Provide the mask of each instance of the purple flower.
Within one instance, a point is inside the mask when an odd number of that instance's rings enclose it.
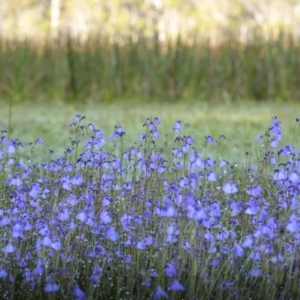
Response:
[[[216,163],[213,159],[208,157],[204,162],[204,166],[205,168],[214,166]]]
[[[11,185],[17,186],[21,186],[23,182],[20,177],[19,177],[16,176],[12,177],[9,183]]]
[[[61,211],[58,213],[57,218],[61,221],[65,221],[69,219],[70,215],[69,209],[67,208],[63,208],[62,211]]]
[[[263,136],[261,135],[260,135],[256,137],[255,141],[258,142],[262,140],[263,140]]]
[[[122,126],[115,126],[115,130],[111,135],[109,138],[111,140],[116,138],[114,137],[120,136],[121,138],[124,134],[125,136],[125,131]]]
[[[225,229],[220,229],[216,236],[217,240],[221,241],[226,240],[229,236],[229,231]]]
[[[252,248],[254,244],[255,240],[256,239],[252,236],[246,236],[242,244],[243,247],[246,248]]]
[[[11,221],[10,220],[8,217],[4,216],[3,216],[0,222],[0,226],[4,226],[9,225]]]
[[[0,268],[0,278],[4,278],[7,277],[8,274],[7,273],[4,269]]]
[[[181,148],[182,153],[188,153],[190,149],[190,146],[188,144],[184,144]]]
[[[146,235],[145,240],[145,245],[148,246],[153,244],[153,240],[152,236]]]
[[[46,293],[50,293],[57,292],[59,289],[58,283],[57,285],[55,282],[51,281],[49,282],[48,282],[44,288],[44,290]]]
[[[296,171],[292,171],[289,175],[289,180],[293,183],[298,183],[299,181],[299,176],[297,172]]]
[[[147,247],[146,246],[143,240],[139,240],[137,243],[137,246],[136,244],[137,249],[142,250],[143,250]]]
[[[298,232],[300,229],[300,224],[299,219],[296,215],[292,214],[290,217],[286,227],[287,231],[291,232],[292,233]]]
[[[273,263],[282,262],[284,261],[284,258],[281,253],[278,253],[278,255],[276,255],[272,257],[271,257],[270,261]]]
[[[288,177],[287,176],[285,171],[280,169],[275,169],[274,172],[273,178],[275,181],[280,180],[284,180]]]
[[[142,141],[147,139],[147,136],[145,134],[141,134],[140,139]]]
[[[87,299],[84,292],[82,291],[78,285],[74,285],[73,288],[73,295],[76,300],[83,300]]]
[[[229,162],[224,159],[221,159],[220,163],[219,164],[220,167],[223,167],[227,165],[228,163]]]
[[[153,299],[154,300],[158,300],[163,298],[167,299],[169,298],[167,293],[160,287],[162,286],[157,286],[157,287],[154,294]]]
[[[23,234],[24,226],[19,223],[17,223],[13,225],[12,230],[12,236],[15,238],[22,238],[20,239],[24,238]]]
[[[204,238],[210,242],[214,242],[214,236],[210,231],[206,231],[204,235]]]
[[[262,188],[260,186],[256,185],[255,186],[251,186],[247,188],[246,193],[251,196],[261,196],[262,190]]]
[[[165,268],[164,270],[166,275],[169,277],[175,276],[177,275],[177,271],[175,266],[173,264],[169,263],[168,263]]]
[[[31,189],[29,193],[30,196],[35,199],[38,197],[41,192],[41,189],[39,185],[35,183],[33,183],[31,187]]]
[[[248,203],[248,205],[245,211],[246,214],[251,215],[255,215],[260,209],[260,207],[258,201],[254,198],[252,198]]]
[[[140,284],[143,286],[151,287],[153,283],[151,279],[148,279],[144,281]]]
[[[43,274],[43,266],[42,265],[38,265],[32,272],[32,275],[38,276]]]
[[[256,251],[252,252],[249,256],[252,260],[258,261],[261,260],[262,256],[261,257],[261,252]]]
[[[182,152],[181,148],[173,148],[172,153],[174,156],[178,157],[178,158],[182,156]]]
[[[219,265],[220,261],[220,257],[217,257],[215,258],[210,261],[210,265],[213,267],[215,267]]]
[[[7,153],[15,153],[16,151],[16,142],[12,140],[11,140],[8,145],[7,148]]]
[[[159,117],[155,117],[154,120],[154,121],[156,125],[160,125],[161,123],[161,121]]]
[[[255,266],[257,267],[254,267],[251,271],[250,275],[252,276],[250,277],[261,277],[262,275],[262,273],[259,267]]]
[[[72,191],[72,188],[69,182],[69,181],[64,180],[62,184],[62,186],[65,190],[70,191]]]
[[[108,227],[106,230],[106,234],[107,238],[111,240],[112,241],[117,241],[118,239],[118,234],[114,228],[115,227]]]
[[[35,142],[36,144],[40,144],[41,145],[45,144],[43,140],[41,138],[37,138]]]
[[[214,171],[210,171],[207,176],[207,180],[211,182],[213,182],[217,181],[217,177]]]
[[[272,138],[270,142],[270,147],[271,147],[275,148],[279,146],[279,144],[276,138]]]
[[[236,201],[230,200],[229,202],[231,210],[232,210],[231,212],[231,216],[235,216],[239,214],[243,209],[243,208],[242,204],[238,203],[234,202]]]
[[[209,135],[209,136],[204,137],[206,138],[206,142],[209,143],[214,143],[214,139]]]
[[[185,136],[185,143],[189,145],[192,145],[194,142],[193,138],[191,136],[187,136],[186,138]]]
[[[71,183],[74,185],[80,186],[81,185],[85,182],[84,181],[81,175],[79,174],[75,174],[75,176],[71,179]]]
[[[85,212],[83,211],[79,212],[76,216],[76,220],[77,219],[83,222],[85,221],[87,217]]]
[[[96,127],[91,123],[89,123],[88,126],[91,130],[95,132],[96,131]]]
[[[200,207],[189,205],[186,207],[188,208],[188,212],[187,216],[192,219],[194,219],[198,221],[203,220],[207,218],[207,215],[203,207]]]
[[[90,277],[90,281],[95,282],[99,281],[102,270],[97,263],[94,267],[93,272],[93,273]]]
[[[158,275],[158,274],[156,270],[155,269],[151,269],[150,276],[152,277],[156,277],[157,279]]]
[[[174,207],[170,205],[171,206],[163,207],[159,208],[158,206],[155,211],[155,212],[162,217],[171,218],[175,217],[177,213],[175,208]]]
[[[175,278],[169,287],[170,290],[173,291],[185,291],[185,289],[183,285],[176,279]]]
[[[93,273],[89,278],[90,281],[95,283],[99,281],[100,277],[100,272],[93,272]]]
[[[155,138],[159,138],[160,136],[159,131],[156,129],[152,130],[151,129],[152,137]]]
[[[15,247],[10,243],[9,243],[3,248],[3,252],[6,253],[13,253],[15,251]]]
[[[233,254],[235,257],[239,257],[243,256],[244,252],[243,248],[238,244],[235,242],[233,247],[232,250]]]
[[[209,214],[210,216],[215,218],[216,216],[216,218],[220,217],[222,213],[221,210],[219,203],[220,202],[214,201],[210,206],[211,208],[209,212]]]
[[[73,119],[74,122],[77,122],[82,120],[82,118],[84,118],[84,116],[82,117],[80,114],[76,114]]]
[[[227,183],[223,185],[222,189],[225,194],[232,194],[237,192],[238,190],[237,185],[232,183],[233,182],[228,181],[230,182],[227,182]]]
[[[181,128],[182,122],[181,120],[179,120],[175,121],[175,122],[172,129],[177,133],[179,134],[181,132]]]
[[[51,232],[48,227],[48,226],[43,223],[41,223],[38,228],[40,229],[39,232],[41,235],[46,236],[44,235],[49,235]]]
[[[282,140],[281,125],[277,118],[278,117],[273,117],[271,120],[272,127],[269,129],[271,133],[273,133],[276,139],[278,140]]]
[[[60,241],[56,241],[51,244],[51,248],[52,248],[57,251],[60,251],[61,249],[61,245]]]
[[[74,195],[70,195],[66,200],[68,203],[72,205],[72,206],[77,205],[78,201],[78,200]]]
[[[284,146],[281,150],[278,151],[278,155],[282,156],[286,156],[292,153],[293,153],[293,148],[289,145]]]
[[[112,222],[112,218],[108,210],[103,210],[100,215],[100,217],[101,221],[105,224],[108,224]]]
[[[232,282],[227,282],[229,281],[225,282],[222,282],[220,285],[221,290],[224,291],[233,286],[234,286],[234,283]]]
[[[47,247],[50,247],[52,245],[52,241],[50,237],[49,236],[45,236],[42,240],[42,244]]]
[[[272,157],[271,155],[269,162],[270,160],[270,164],[275,165],[277,162],[276,158],[274,158],[276,157],[272,155]]]

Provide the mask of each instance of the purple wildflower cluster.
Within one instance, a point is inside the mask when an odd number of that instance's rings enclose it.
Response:
[[[193,145],[193,137],[180,134],[184,122],[176,121],[173,127],[174,141],[171,147],[165,142],[165,149],[158,149],[156,141],[159,137],[160,118],[147,118],[144,123],[145,131],[134,146],[124,149],[125,130],[119,125],[109,137],[117,145],[121,142],[121,149],[104,150],[105,139],[102,131],[92,124],[82,125],[84,117],[76,115],[70,126],[75,128],[76,138],[64,152],[64,156],[47,162],[24,162],[24,158],[19,155],[19,149],[25,146],[18,140],[9,140],[5,131],[1,131],[0,150],[0,177],[1,191],[0,224],[1,232],[0,289],[3,299],[19,298],[23,299],[47,297],[72,299],[183,299],[261,299],[265,297],[275,299],[299,298],[300,264],[299,250],[300,242],[300,152],[292,145],[280,146],[282,139],[281,125],[277,118],[272,118],[270,127],[264,136],[260,136],[256,141],[264,143],[264,149],[256,166],[238,169],[225,159],[218,161],[202,155]],[[79,143],[88,134],[83,150],[79,152]],[[31,150],[44,144],[42,139],[37,139]],[[212,136],[206,136],[206,143],[218,142]]]

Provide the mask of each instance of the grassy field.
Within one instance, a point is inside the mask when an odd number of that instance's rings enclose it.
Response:
[[[220,147],[209,145],[208,152],[212,155],[217,155],[221,158],[231,158],[233,162],[240,162],[245,156],[245,150],[255,155],[258,149],[254,140],[259,134],[263,134],[270,124],[271,117],[276,115],[283,124],[284,139],[286,143],[291,143],[295,137],[295,142],[299,144],[299,129],[294,136],[294,130],[295,118],[299,116],[297,103],[284,104],[268,102],[259,103],[248,101],[242,101],[233,103],[219,104],[200,103],[191,101],[186,103],[142,103],[138,102],[105,104],[94,104],[90,103],[82,105],[65,104],[60,102],[54,103],[25,102],[18,104],[13,104],[11,122],[10,138],[17,138],[26,143],[32,142],[40,136],[46,142],[46,148],[54,150],[57,155],[61,155],[65,147],[69,146],[70,138],[75,134],[68,125],[72,120],[75,114],[79,113],[85,116],[87,124],[91,122],[101,129],[107,138],[112,132],[115,125],[122,125],[126,132],[124,145],[129,147],[138,141],[140,135],[144,132],[143,123],[147,117],[158,117],[162,119],[161,135],[168,134],[168,141],[172,142],[175,136],[172,130],[172,126],[176,120],[182,120],[185,124],[184,134],[192,135],[195,141],[195,146],[203,151],[205,146],[205,136],[211,135],[215,138],[222,134],[226,136],[226,140],[222,140]],[[0,119],[0,129],[7,129],[9,121],[9,105],[6,101],[1,104]],[[46,153],[40,154],[45,158]],[[108,143],[107,147],[113,143]]]
[[[3,104],[1,108],[1,128],[11,127],[11,133],[2,132],[0,144],[0,226],[2,234],[0,241],[0,292],[4,299],[153,299],[205,299],[299,299],[299,243],[300,223],[299,186],[300,182],[299,133],[296,105],[260,104],[244,101],[239,103],[218,105],[194,103],[177,104],[139,103],[73,106],[60,103],[26,103],[14,105],[9,118],[9,105]],[[34,142],[40,136],[47,144],[33,143],[32,156],[25,160],[17,138],[25,143]],[[82,152],[75,146],[63,155],[64,148],[70,145],[70,136],[75,144],[81,139],[89,138],[90,146]],[[220,144],[206,142],[208,134],[217,139],[219,134],[227,136]],[[184,120],[186,127],[173,132],[172,128],[176,120]],[[106,139],[113,133],[115,137],[102,147],[102,134],[97,128],[102,129]],[[260,134],[264,135],[264,142],[255,143],[254,139]],[[48,148],[55,150],[55,157],[48,157]],[[87,119],[73,118],[75,114],[85,115]],[[113,125],[121,125],[126,131],[125,136],[120,128]],[[160,139],[152,133],[160,131]],[[141,133],[145,133],[145,139],[139,140]],[[193,151],[191,145],[196,147],[200,152]],[[166,139],[167,134],[168,147],[164,146]],[[192,134],[194,145],[188,136]],[[162,124],[155,118],[160,117]]]

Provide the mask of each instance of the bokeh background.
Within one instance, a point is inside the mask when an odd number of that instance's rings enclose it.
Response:
[[[256,136],[267,127],[272,116],[277,116],[284,123],[287,136],[292,134],[293,120],[297,116],[300,94],[300,2],[292,0],[184,0],[0,0],[0,99],[1,105],[0,126],[9,130],[13,137],[21,137],[29,142],[41,135],[52,148],[64,148],[68,142],[70,133],[67,125],[75,113],[82,113],[109,134],[115,125],[123,125],[127,131],[128,144],[135,142],[145,117],[160,116],[167,129],[179,118],[187,123],[187,131],[196,133],[197,141],[203,141],[203,136],[210,134],[226,134],[231,139],[224,149],[224,156],[238,153],[249,147]]]
[[[114,0],[110,1],[96,0],[2,0],[0,9],[1,17],[0,25],[1,35],[6,38],[30,38],[35,39],[55,37],[62,33],[86,39],[92,34],[113,38],[118,37],[131,36],[136,37],[141,34],[152,37],[158,33],[160,41],[164,41],[167,37],[171,36],[176,38],[178,34],[183,34],[187,40],[196,32],[217,43],[228,31],[233,32],[242,40],[247,40],[249,33],[258,28],[268,36],[271,32],[277,32],[283,29],[289,31],[295,36],[299,36],[300,24],[300,2],[295,0],[264,0],[260,1],[254,0],[184,0]]]

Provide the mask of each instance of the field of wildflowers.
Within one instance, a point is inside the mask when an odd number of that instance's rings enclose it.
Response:
[[[194,147],[193,137],[184,133],[184,121],[176,121],[169,136],[160,136],[160,121],[158,117],[146,119],[143,125],[144,129],[136,143],[129,148],[124,145],[125,129],[118,125],[106,141],[102,131],[86,121],[84,116],[76,115],[70,125],[76,133],[61,157],[40,162],[35,159],[35,152],[44,145],[41,138],[26,146],[19,139],[9,139],[6,131],[2,129],[0,144],[1,192],[0,223],[1,231],[0,290],[2,299],[228,299],[298,299],[300,295],[300,261],[298,253],[300,238],[300,204],[299,200],[300,168],[300,152],[292,142],[284,146],[281,124],[276,117],[272,118],[270,128],[256,139],[262,149],[255,165],[246,161],[244,166],[236,166],[226,159],[217,160],[205,150],[201,152]],[[227,137],[221,135],[217,138],[207,135],[206,144],[217,144]],[[28,148],[28,157],[19,154],[23,148]],[[111,143],[110,150],[103,150],[104,142]],[[295,137],[299,119],[295,120]]]

